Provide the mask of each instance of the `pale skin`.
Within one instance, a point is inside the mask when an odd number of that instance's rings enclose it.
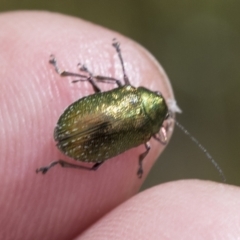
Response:
[[[73,169],[64,169],[59,166],[55,167],[45,175],[36,174],[35,169],[60,158],[75,163],[58,151],[53,140],[53,130],[60,115],[67,106],[75,100],[93,92],[88,83],[71,83],[71,79],[60,78],[48,62],[50,54],[55,54],[61,68],[77,72],[77,62],[84,62],[94,73],[121,78],[121,68],[115,52],[111,45],[112,38],[117,38],[121,43],[122,52],[129,78],[133,86],[143,85],[155,90],[161,91],[165,98],[173,98],[172,91],[166,76],[149,54],[135,43],[117,33],[105,29],[78,19],[56,14],[33,12],[14,12],[0,15],[0,78],[1,82],[0,101],[0,124],[1,128],[0,141],[1,156],[0,163],[0,190],[0,239],[124,239],[151,239],[237,239],[240,235],[240,191],[238,187],[206,181],[192,180],[183,180],[160,185],[138,194],[138,190],[157,157],[165,147],[154,140],[150,141],[151,149],[143,164],[144,174],[141,180],[136,176],[138,165],[138,157],[144,150],[144,146],[140,146],[104,163],[95,173]],[[106,90],[114,86],[101,84],[102,88]]]

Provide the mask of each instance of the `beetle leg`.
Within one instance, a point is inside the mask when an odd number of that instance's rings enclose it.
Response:
[[[96,79],[98,82],[109,83],[116,83],[118,86],[119,87],[123,86],[122,85],[121,81],[117,79],[111,77],[107,77],[99,75],[95,76],[93,76],[95,80]]]
[[[73,80],[72,83],[76,83],[80,81],[88,81],[92,86],[95,93],[97,92],[101,92],[101,90],[97,85],[93,79],[91,75],[90,77],[87,77],[87,79],[81,79]]]
[[[92,167],[88,167],[72,164],[62,160],[58,160],[58,161],[51,162],[48,166],[38,168],[37,170],[36,168],[36,173],[41,172],[43,173],[41,174],[44,174],[51,168],[58,164],[59,164],[63,167],[75,168],[84,169],[82,170],[96,171],[100,166],[104,162],[95,163]]]
[[[93,79],[93,77],[91,76],[89,76],[88,80],[92,86],[96,94],[96,92],[101,92],[101,90],[97,85]]]
[[[56,59],[54,55],[51,55],[50,58],[49,62],[54,66],[55,70],[60,76],[65,77],[69,76],[80,77],[80,79],[71,81],[74,83],[75,83],[79,81],[88,81],[92,86],[95,92],[101,92],[100,88],[98,87],[93,79],[91,74],[88,76],[76,73],[68,72],[69,71],[60,70],[60,68],[58,66]]]
[[[64,70],[60,70],[60,68],[58,66],[57,61],[54,55],[50,55],[50,59],[49,62],[54,66],[55,70],[60,76],[64,77],[71,76],[76,77],[80,77],[80,79],[74,80],[71,82],[75,83],[81,81],[89,81],[89,82],[92,86],[95,92],[101,92],[101,90],[97,85],[94,80],[94,79],[99,82],[110,83],[116,83],[120,88],[122,85],[122,84],[120,80],[112,77],[103,76],[99,75],[94,76],[88,69],[85,65],[78,64],[79,69],[80,71],[88,73],[89,76],[84,75],[76,73],[69,72]],[[122,58],[121,54],[120,45],[118,42],[114,42],[113,45],[115,48],[119,56],[120,61],[122,66],[124,77],[125,84],[130,84],[129,80],[125,72],[125,68],[124,67]]]
[[[165,127],[163,125],[160,129],[160,132],[157,134],[153,135],[153,138],[158,141],[164,145],[168,144],[167,143],[167,139],[168,141],[167,136],[167,131]]]
[[[144,153],[140,154],[139,159],[139,168],[137,172],[138,177],[141,178],[143,173],[143,169],[142,164],[143,160],[146,156],[150,150],[151,149],[150,144],[148,141],[146,144],[145,142],[145,146],[146,150]]]
[[[94,76],[93,75],[88,69],[86,66],[79,63],[78,66],[79,70],[84,72],[88,73],[89,77],[88,76],[88,80],[92,86],[95,92],[101,92],[101,89],[99,88],[94,80]],[[72,82],[74,82],[74,83],[78,81],[76,80]]]
[[[89,71],[89,69],[84,65],[78,64],[79,70],[87,73],[91,76],[92,76],[93,79],[96,79],[96,81],[106,83],[115,83],[119,86],[118,87],[122,86],[122,85],[121,81],[115,78],[111,77],[104,76],[98,75],[94,76],[96,75],[93,75],[93,73]]]
[[[57,61],[54,55],[50,55],[50,58],[49,63],[53,65],[55,69],[56,72],[61,76],[65,77],[70,76],[74,76],[78,77],[83,78],[82,81],[86,81],[88,77],[88,76],[76,73],[72,73],[67,71],[61,70],[60,69],[58,66]]]
[[[125,85],[131,85],[128,77],[126,73],[123,60],[120,47],[120,43],[117,41],[115,40],[117,39],[113,39],[113,43],[112,44],[114,48],[115,48],[119,58],[122,68],[124,81],[125,83]]]

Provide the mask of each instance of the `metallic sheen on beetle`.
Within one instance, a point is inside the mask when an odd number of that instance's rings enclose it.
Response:
[[[143,168],[142,163],[150,148],[149,139],[153,137],[163,144],[167,142],[166,130],[163,124],[164,120],[168,118],[168,107],[163,97],[159,92],[150,90],[144,87],[140,87],[136,88],[131,85],[125,70],[120,48],[120,44],[114,39],[113,45],[116,50],[120,60],[123,72],[124,80],[124,85],[117,79],[111,77],[99,76],[95,76],[83,65],[79,65],[80,73],[73,73],[59,70],[55,57],[51,55],[50,62],[55,68],[56,72],[62,76],[71,76],[80,78],[72,82],[87,81],[93,86],[95,94],[84,97],[71,104],[63,113],[60,117],[54,131],[54,138],[57,143],[57,147],[66,155],[78,161],[94,163],[93,167],[87,167],[74,164],[61,160],[54,161],[47,166],[37,169],[36,172],[41,172],[44,174],[55,165],[59,164],[63,167],[70,167],[88,170],[97,170],[100,165],[106,160],[122,153],[134,147],[144,144],[146,149],[139,157],[137,174],[140,179],[143,173]],[[111,91],[102,92],[96,83],[103,82],[116,84],[119,86]]]

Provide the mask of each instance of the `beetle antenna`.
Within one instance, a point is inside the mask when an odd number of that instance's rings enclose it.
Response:
[[[206,148],[189,132],[186,128],[175,119],[172,117],[171,117],[174,121],[176,125],[179,129],[183,131],[183,133],[189,137],[201,150],[202,151],[203,151],[206,156],[218,171],[220,176],[221,177],[223,182],[226,182],[226,178],[222,170],[218,164],[210,154]]]

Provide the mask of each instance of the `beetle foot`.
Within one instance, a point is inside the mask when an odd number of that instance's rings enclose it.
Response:
[[[137,172],[137,176],[141,179],[143,174],[143,169],[141,168],[139,168]]]
[[[45,174],[49,169],[49,167],[43,167],[36,169],[36,173],[42,172],[42,174]]]

